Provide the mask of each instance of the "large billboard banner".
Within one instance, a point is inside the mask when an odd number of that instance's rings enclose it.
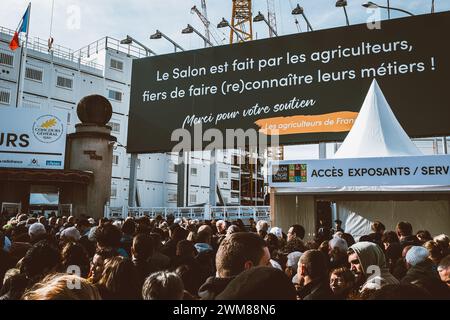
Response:
[[[447,87],[450,82],[450,42],[446,40],[445,34],[450,28],[450,12],[382,21],[379,29],[365,24],[284,36],[238,44],[158,56],[135,60],[133,64],[128,140],[128,152],[137,153],[170,151],[179,141],[171,136],[174,131],[181,128],[187,130],[196,140],[194,127],[201,124],[203,132],[209,129],[218,129],[225,137],[226,129],[252,129],[267,135],[277,134],[281,144],[307,143],[343,140],[354,123],[372,81],[377,80],[396,116],[409,136],[416,137],[446,135],[450,134],[449,120],[450,116],[450,92]],[[193,143],[191,148],[197,150],[206,147],[208,138],[199,143]]]
[[[43,111],[31,110],[20,108],[5,108],[0,110],[0,168],[54,169],[64,169],[64,163],[67,128],[66,124],[67,114],[62,111]]]

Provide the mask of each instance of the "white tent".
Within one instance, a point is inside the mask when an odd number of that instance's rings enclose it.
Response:
[[[356,158],[379,157],[402,156],[416,156],[422,154],[410,139],[396,118],[389,105],[376,80],[374,79],[358,116],[354,125],[341,146],[333,158]]]
[[[393,230],[398,221],[409,221],[416,230],[426,229],[433,233],[450,233],[450,180],[447,185],[430,185],[422,186],[408,185],[398,186],[392,185],[376,186],[347,186],[307,187],[299,185],[273,189],[276,194],[273,198],[277,204],[272,207],[277,225],[297,223],[303,223],[309,230],[310,237],[314,234],[315,205],[316,201],[332,201],[336,203],[333,216],[343,221],[345,230],[357,238],[362,235],[370,233],[370,226],[373,220],[379,220],[385,224],[388,230]],[[353,127],[338,151],[335,155],[334,159],[380,158],[418,156],[423,155],[410,139],[396,118],[381,90],[376,80],[373,80],[363,105]]]

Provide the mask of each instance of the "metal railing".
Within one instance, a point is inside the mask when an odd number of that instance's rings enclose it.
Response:
[[[270,207],[266,206],[247,206],[225,207],[211,207],[207,206],[198,208],[194,207],[179,208],[159,207],[148,208],[136,207],[129,207],[125,206],[121,207],[115,207],[105,206],[104,216],[109,219],[125,219],[128,217],[138,218],[143,217],[155,218],[159,215],[166,219],[168,215],[172,215],[176,218],[182,218],[202,220],[223,219],[221,220],[233,221],[238,219],[247,220],[251,218],[258,220],[265,220],[270,221]]]

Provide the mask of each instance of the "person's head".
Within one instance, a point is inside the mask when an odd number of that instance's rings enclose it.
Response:
[[[195,257],[197,253],[197,251],[195,247],[193,242],[187,240],[183,240],[179,242],[178,243],[176,249],[176,256],[183,257]]]
[[[377,266],[380,268],[386,267],[386,262],[384,253],[382,249],[377,245],[373,243],[369,242],[358,242],[350,247],[348,251],[348,261],[351,267],[350,268],[355,275],[357,279],[357,283],[360,284],[364,283],[367,277],[368,268],[371,266]]]
[[[284,239],[283,238],[283,232],[281,228],[279,227],[271,227],[270,232],[268,233],[273,234],[280,240]]]
[[[446,255],[450,253],[450,240],[448,236],[444,234],[443,234],[436,236],[433,240],[437,243],[439,244],[444,255]]]
[[[442,259],[438,266],[438,270],[441,281],[445,283],[448,287],[450,290],[450,255],[448,255]]]
[[[101,278],[98,283],[98,285],[106,289],[108,293],[108,297],[114,300],[116,299],[125,300],[134,300],[139,299],[140,295],[139,294],[138,282],[134,266],[131,260],[118,256],[116,256],[105,260],[103,272]]]
[[[199,231],[200,230],[197,234],[196,239],[197,244],[198,243],[204,243],[211,244],[211,235],[210,231],[206,229],[202,229],[201,231],[199,227]]]
[[[239,232],[241,232],[240,228],[236,225],[230,225],[227,230],[226,233],[228,235]]]
[[[176,273],[164,271],[160,271],[149,276],[145,281],[142,290],[142,296],[144,300],[182,300],[184,293],[184,287],[183,283],[181,279]]]
[[[25,293],[22,298],[24,300],[102,300],[96,287],[85,279],[75,275],[61,274],[51,274],[43,279],[42,281],[36,284]]]
[[[371,229],[373,232],[378,234],[383,235],[386,229],[384,225],[384,224],[379,221],[374,221],[371,225]]]
[[[319,279],[327,275],[327,262],[325,256],[321,251],[317,250],[308,250],[302,255],[299,261],[298,266],[298,275],[304,278],[306,284],[314,280]]]
[[[147,260],[149,258],[153,255],[154,249],[154,245],[153,240],[150,234],[140,233],[133,238],[133,241],[131,250],[133,258],[142,260],[143,261]]]
[[[337,219],[334,221],[336,230],[341,229],[342,227],[342,221],[338,219]]]
[[[76,220],[74,216],[69,216],[67,220],[67,223],[71,225],[75,225]]]
[[[29,226],[28,233],[30,238],[30,242],[33,243],[34,243],[43,239],[46,235],[46,230],[44,225],[40,223],[35,223]]]
[[[291,279],[294,277],[297,272],[298,268],[298,264],[301,257],[303,253],[299,252],[292,252],[288,254],[286,264],[285,274]]]
[[[424,247],[420,246],[412,246],[408,252],[407,253],[405,259],[408,268],[410,268],[422,263],[428,259],[429,254],[428,250]]]
[[[334,294],[339,295],[343,295],[347,296],[350,292],[355,286],[356,280],[355,282],[355,277],[352,271],[344,267],[333,269],[330,273],[330,287]]]
[[[269,226],[268,222],[264,220],[259,220],[256,224],[256,229],[259,234],[261,230],[262,231],[266,233],[268,232]]]
[[[417,232],[416,235],[417,238],[422,244],[428,241],[434,240],[433,239],[429,231],[425,230],[421,230]]]
[[[71,268],[75,267],[79,267],[81,272],[80,276],[84,278],[88,276],[90,265],[88,254],[83,246],[77,243],[73,242],[68,242],[70,243],[66,243],[62,250],[61,255],[62,265],[61,269],[63,273],[64,272],[71,273]]]
[[[37,243],[30,248],[23,259],[20,267],[21,273],[25,274],[27,278],[33,282],[38,281],[47,275],[55,271],[59,266],[61,261],[60,257],[60,253],[57,247],[45,240]]]
[[[393,231],[387,231],[389,232],[385,232],[382,237],[382,242],[384,246],[384,247],[386,251],[390,245],[394,243],[399,243],[399,239],[397,233]]]
[[[49,226],[54,227],[56,224],[57,218],[53,216],[51,218],[50,216],[49,222],[48,220]]]
[[[120,230],[117,227],[110,223],[106,223],[97,227],[95,231],[95,237],[97,241],[97,244],[99,248],[116,248],[120,246],[120,241],[122,234]]]
[[[403,222],[399,222],[396,227],[396,232],[399,238],[410,236],[412,235],[413,231],[412,225],[408,222],[401,221]]]
[[[131,236],[133,236],[136,230],[136,225],[133,219],[127,219],[122,226],[122,228],[121,229],[124,234]]]
[[[45,216],[41,216],[38,218],[38,222],[44,225],[44,226],[47,225],[47,218],[46,220]]]
[[[221,234],[224,234],[227,228],[226,223],[224,220],[218,220],[216,223],[217,232]]]
[[[438,265],[441,260],[444,256],[441,249],[440,245],[437,242],[433,241],[428,241],[423,244],[423,246],[428,250],[429,256],[429,257],[434,264],[437,265]]]
[[[59,227],[61,227],[64,223],[63,219],[61,218],[57,218],[56,222],[56,226]]]
[[[60,237],[63,242],[76,242],[80,240],[81,236],[80,231],[75,227],[70,227],[65,229],[61,232]]]
[[[216,261],[217,275],[222,278],[231,277],[235,276],[246,270],[256,266],[267,266],[270,262],[270,254],[265,242],[257,234],[240,232],[232,234],[224,239],[221,244],[216,255]]]
[[[296,224],[294,225],[293,225],[289,228],[287,236],[287,240],[290,241],[296,238],[304,239],[305,234],[305,230],[303,226]]]

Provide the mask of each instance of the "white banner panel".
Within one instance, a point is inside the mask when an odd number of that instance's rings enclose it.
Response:
[[[64,163],[67,127],[66,121],[67,117],[67,113],[59,110],[45,111],[37,110],[4,108],[0,110],[0,168],[17,168],[40,169],[64,169]]]
[[[302,188],[364,186],[450,186],[450,155],[439,155],[437,156],[427,156],[371,158],[340,159],[284,161],[271,163],[270,168],[269,182],[271,187],[298,187]]]

